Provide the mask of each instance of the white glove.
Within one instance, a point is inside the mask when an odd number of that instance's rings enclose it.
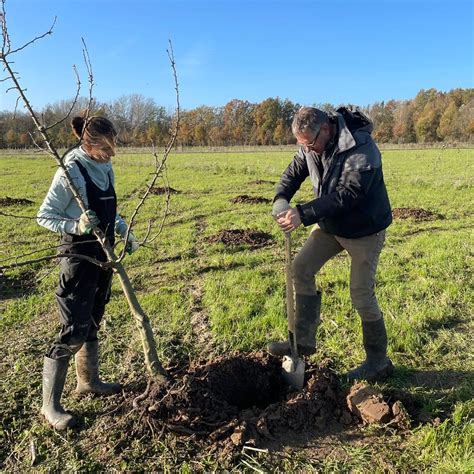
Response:
[[[88,210],[81,214],[79,220],[78,227],[79,235],[90,234],[93,228],[97,226],[100,222],[100,221],[95,212],[91,210]]]
[[[275,218],[280,214],[286,211],[291,208],[287,200],[283,198],[279,198],[273,203],[272,212],[272,216]]]
[[[127,243],[125,248],[128,254],[130,255],[136,251],[139,247],[140,246],[138,241],[134,235],[130,232],[129,234]]]

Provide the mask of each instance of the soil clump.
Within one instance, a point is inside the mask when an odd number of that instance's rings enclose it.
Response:
[[[256,230],[247,229],[227,229],[219,232],[218,234],[208,237],[207,241],[211,243],[222,243],[227,246],[233,247],[245,244],[255,248],[270,245],[273,239],[272,235],[268,233]]]
[[[410,418],[406,410],[401,401],[397,400],[391,403],[385,400],[382,394],[372,387],[364,383],[355,383],[350,389],[347,399],[347,404],[350,411],[365,424],[370,424],[374,423],[395,425],[399,428],[407,429],[410,428]]]
[[[241,195],[230,200],[230,203],[231,202],[235,204],[256,204],[263,203],[268,204],[272,201],[271,200],[267,198],[257,196]]]
[[[0,207],[6,207],[16,205],[26,205],[33,204],[33,201],[30,200],[25,198],[12,198],[7,196],[5,197],[0,197]]]
[[[231,357],[222,356],[208,362],[198,361],[191,364],[182,378],[166,388],[152,390],[143,405],[149,421],[157,431],[167,431],[190,436],[201,443],[215,445],[216,449],[225,451],[244,444],[257,445],[264,441],[284,437],[286,433],[296,431],[314,431],[325,432],[335,425],[348,426],[357,422],[347,408],[343,389],[329,359],[318,366],[307,364],[305,388],[299,392],[290,392],[281,376],[281,359],[260,352],[247,354],[238,354]]]
[[[165,187],[152,187],[150,190],[150,194],[159,195],[163,195],[168,193],[169,192],[171,194],[180,194],[181,192],[171,187],[167,188]]]
[[[439,217],[438,215],[430,211],[419,208],[394,208],[392,211],[393,219],[407,219],[412,218],[416,220],[428,220]]]

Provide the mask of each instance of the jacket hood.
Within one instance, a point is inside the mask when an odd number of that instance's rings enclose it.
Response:
[[[365,132],[369,134],[373,131],[373,124],[367,116],[357,109],[344,107],[337,109],[335,113],[329,115],[337,120],[339,132],[338,147],[339,153],[348,150],[356,145],[356,141],[353,135],[357,132]]]
[[[70,165],[77,160],[83,165],[92,180],[100,189],[104,191],[108,188],[112,173],[112,165],[110,161],[105,163],[96,161],[89,157],[82,147],[78,147],[71,151],[65,158],[65,164]],[[113,178],[112,183],[113,185]]]

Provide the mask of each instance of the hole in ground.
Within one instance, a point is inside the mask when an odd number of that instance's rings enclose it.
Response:
[[[264,362],[247,357],[239,357],[232,359],[226,359],[209,365],[205,367],[202,374],[206,379],[209,389],[228,404],[236,407],[240,410],[255,407],[262,409],[273,403],[280,401],[288,389],[281,376],[281,364],[273,360]],[[199,370],[196,375],[200,378]]]
[[[352,417],[348,411],[341,386],[329,360],[317,366],[307,365],[307,383],[301,392],[289,392],[281,376],[281,359],[259,352],[247,354],[243,353],[218,357],[210,361],[195,361],[188,368],[179,370],[180,376],[170,386],[153,388],[148,395],[144,409],[152,426],[160,430],[200,437],[203,443],[214,442],[230,443],[237,446],[251,440],[256,442],[287,431],[324,430],[335,423],[347,425],[352,423]]]

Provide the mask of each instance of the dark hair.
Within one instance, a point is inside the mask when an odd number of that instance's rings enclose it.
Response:
[[[107,118],[99,116],[93,116],[87,117],[87,115],[83,113],[82,115],[76,116],[71,120],[71,124],[73,132],[77,138],[82,138],[82,142],[87,145],[93,146],[97,146],[105,143],[109,144],[113,142],[117,134],[116,130],[112,122]]]
[[[292,124],[292,131],[294,135],[308,134],[316,135],[319,131],[323,123],[329,123],[329,117],[327,113],[316,108],[312,107],[301,107],[295,115]]]

